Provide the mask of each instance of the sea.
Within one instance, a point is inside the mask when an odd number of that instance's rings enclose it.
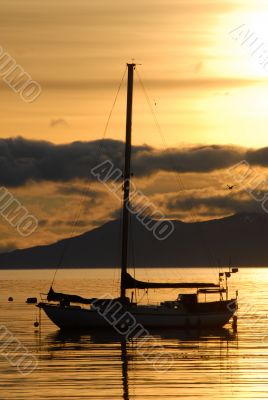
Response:
[[[44,400],[71,399],[122,400],[171,400],[180,399],[193,400],[268,399],[268,267],[266,268],[242,268],[229,279],[229,298],[235,296],[237,289],[239,305],[237,326],[231,322],[221,329],[213,330],[194,330],[164,329],[151,332],[146,341],[127,339],[109,331],[74,333],[61,332],[35,305],[26,303],[27,297],[43,298],[48,291],[55,274],[55,270],[0,270],[0,399],[29,400],[33,399]],[[55,290],[90,297],[118,295],[120,273],[119,269],[60,269],[56,274],[53,286]],[[190,268],[156,269],[135,269],[136,279],[163,281],[191,281],[213,282],[218,280],[219,269],[215,268]],[[174,289],[136,291],[133,295],[135,300],[145,304],[157,303],[163,300],[173,300],[186,290]],[[168,362],[162,363],[162,358]]]

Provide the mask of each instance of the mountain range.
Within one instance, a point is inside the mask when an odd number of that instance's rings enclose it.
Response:
[[[230,216],[207,221],[188,223],[173,219],[175,230],[167,240],[160,241],[155,238],[152,232],[147,230],[135,217],[131,217],[130,231],[129,258],[129,265],[139,267],[157,267],[224,266],[228,265],[231,259],[232,264],[236,266],[268,266],[268,218],[267,214],[247,213],[241,213]],[[117,219],[106,223],[99,227],[75,237],[61,240],[53,244],[16,250],[8,253],[0,254],[0,269],[19,268],[56,268],[59,264],[63,267],[114,267],[120,265],[121,232],[121,222]]]

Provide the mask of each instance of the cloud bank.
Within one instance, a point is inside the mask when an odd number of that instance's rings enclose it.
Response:
[[[93,179],[90,173],[91,168],[103,161],[108,160],[112,161],[115,167],[122,169],[124,157],[124,142],[108,139],[100,141],[82,142],[75,142],[57,145],[49,142],[29,140],[19,137],[14,139],[0,139],[0,184],[12,187],[20,186],[30,181],[68,182],[74,179]],[[145,177],[161,171],[183,173],[189,172],[200,173],[206,173],[227,168],[242,160],[247,160],[251,165],[268,166],[268,147],[255,150],[232,146],[216,145],[190,147],[170,149],[163,151],[158,150],[146,145],[132,147],[132,169],[135,176],[140,177]]]

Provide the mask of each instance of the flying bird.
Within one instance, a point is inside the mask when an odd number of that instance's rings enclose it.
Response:
[[[230,191],[231,190],[237,185],[228,185],[227,183],[227,187]]]

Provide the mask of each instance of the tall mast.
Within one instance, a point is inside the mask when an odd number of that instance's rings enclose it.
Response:
[[[122,241],[121,268],[121,293],[120,295],[123,300],[126,296],[125,280],[127,271],[128,253],[129,220],[129,215],[128,206],[129,202],[130,182],[130,177],[131,173],[130,169],[131,161],[131,142],[132,120],[132,112],[133,90],[133,79],[134,71],[136,64],[132,63],[127,65],[128,71],[127,96],[126,128],[125,151],[125,163],[124,167],[123,188],[123,206]]]

